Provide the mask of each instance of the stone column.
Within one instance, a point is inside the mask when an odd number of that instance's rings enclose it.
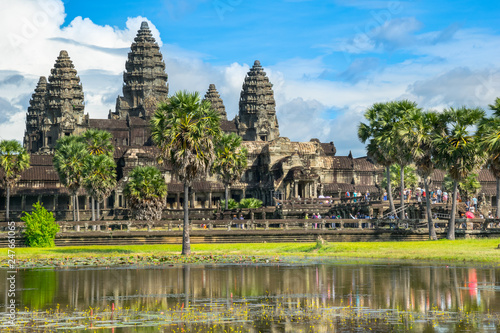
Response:
[[[298,193],[298,183],[296,180],[294,183],[294,192],[295,198],[297,198],[299,194]]]
[[[25,195],[21,195],[21,210],[24,211],[25,211],[26,201],[26,197]]]
[[[191,207],[189,208],[195,208],[196,198],[196,193],[193,191],[192,190],[191,197]]]
[[[208,198],[209,200],[208,208],[211,209],[212,207],[212,193],[210,190]]]
[[[315,198],[317,197],[317,193],[318,185],[316,181],[314,181],[313,192],[314,190],[313,195],[314,199]]]
[[[176,209],[180,209],[180,192],[177,192],[176,195]]]
[[[114,207],[112,208],[117,209],[119,206],[118,194],[116,190],[114,193],[114,205],[113,205]]]
[[[243,200],[246,196],[246,189],[247,188],[243,187],[242,192],[242,198]]]
[[[54,196],[54,200],[53,211],[55,212],[57,210],[58,204],[58,196],[60,195],[56,194]]]

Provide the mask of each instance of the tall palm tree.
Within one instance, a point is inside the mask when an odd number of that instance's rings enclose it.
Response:
[[[167,103],[161,103],[151,120],[152,137],[155,144],[159,147],[160,155],[160,161],[168,160],[172,165],[179,179],[184,185],[184,217],[182,254],[186,255],[191,253],[189,233],[189,210],[188,205],[189,187],[196,178],[207,175],[216,156],[214,143],[218,141],[221,134],[220,125],[220,119],[218,113],[211,109],[210,102],[206,101],[201,101],[198,93],[189,93],[184,90],[173,95]]]
[[[490,109],[494,111],[492,118],[482,118],[478,127],[478,134],[481,144],[481,148],[487,153],[487,166],[496,178],[496,205],[497,209],[495,217],[500,218],[500,98],[496,98],[495,104],[489,105]]]
[[[86,157],[84,165],[84,171],[85,177],[82,184],[92,198],[92,205],[97,201],[97,216],[100,217],[100,202],[109,196],[114,188],[116,187],[116,164],[113,158],[104,154],[99,155],[90,155]],[[95,221],[94,207],[92,207],[92,221]]]
[[[433,156],[434,151],[433,140],[434,133],[440,133],[444,130],[443,125],[439,120],[438,114],[432,111],[426,112],[419,110],[414,111],[407,118],[400,128],[400,136],[416,151],[414,155],[414,162],[417,168],[418,173],[424,181],[424,185],[425,193],[429,193],[429,186],[430,178],[436,166]],[[431,200],[430,195],[426,195],[425,199],[426,205],[426,213],[428,221],[429,239],[433,240],[437,240],[437,236],[432,218],[431,207]]]
[[[134,219],[151,221],[161,219],[162,211],[166,204],[167,186],[164,178],[161,173],[156,167],[150,166],[137,166],[129,174],[128,181],[124,190],[124,194],[129,203]]]
[[[447,239],[455,240],[455,224],[457,193],[458,182],[464,179],[476,169],[480,166],[484,159],[481,151],[478,137],[471,132],[471,128],[476,125],[485,115],[484,111],[478,108],[472,109],[462,107],[457,109],[451,108],[444,111],[441,116],[443,122],[446,126],[443,132],[435,135],[433,142],[435,146],[435,155],[438,165],[447,171],[453,180],[452,210],[448,228]]]
[[[82,186],[84,170],[84,164],[88,155],[86,143],[79,136],[67,136],[59,139],[56,146],[53,161],[54,167],[59,176],[60,181],[70,192],[72,196],[73,206],[73,221],[79,221],[79,204],[77,194],[78,191]]]
[[[15,140],[2,140],[0,143],[0,166],[1,176],[0,180],[2,185],[6,190],[6,221],[9,222],[10,204],[10,192],[11,190],[19,179],[21,172],[30,167],[30,156],[20,143]]]
[[[241,148],[242,138],[234,133],[229,134],[223,134],[217,144],[216,151],[216,158],[213,164],[213,169],[216,174],[218,174],[225,186],[225,209],[228,210],[229,188],[235,181],[240,179],[243,172],[247,166],[247,152],[246,148]]]
[[[366,110],[364,116],[368,123],[360,123],[358,127],[358,137],[362,143],[368,143],[366,147],[368,156],[376,163],[383,165],[386,169],[386,176],[388,180],[387,185],[387,190],[391,212],[395,211],[390,178],[390,166],[395,163],[393,148],[395,143],[393,136],[395,119],[389,111],[388,107],[389,103],[375,103],[373,106]]]
[[[85,132],[82,135],[83,140],[87,143],[87,150],[90,156],[94,156],[105,155],[111,158],[113,157],[114,147],[112,143],[112,134],[108,131],[96,129],[90,129]],[[91,194],[91,192],[95,194],[97,193],[92,190],[87,185],[88,192],[91,197],[91,201],[92,221],[95,221],[95,217],[96,199],[97,201],[97,216],[100,216],[99,207],[100,209],[100,202],[110,195],[111,191],[114,186],[111,182],[105,181],[110,187],[111,185],[111,190],[105,192],[105,196],[98,200],[96,196]],[[89,174],[93,171],[87,169],[85,174]],[[87,180],[87,184],[92,184],[94,181]],[[98,165],[95,165],[96,161],[93,161],[95,168]],[[91,166],[93,164],[87,164],[87,167]],[[101,163],[105,159],[100,159]],[[113,183],[116,185],[116,182]],[[116,163],[115,166],[116,169]],[[116,171],[115,174],[116,177]]]

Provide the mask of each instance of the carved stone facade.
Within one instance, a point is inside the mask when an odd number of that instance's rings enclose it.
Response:
[[[109,114],[108,119],[125,119],[128,117],[139,117],[145,119],[149,119],[156,108],[147,108],[146,105],[156,105],[160,102],[166,101],[168,97],[168,76],[165,71],[165,64],[159,47],[152,35],[147,22],[142,22],[141,26],[132,44],[125,66],[126,70],[123,75],[124,84],[123,89],[123,97],[119,96],[116,103],[116,111]]]
[[[207,92],[204,97],[204,100],[206,100],[210,101],[212,108],[213,109],[218,112],[218,113],[221,117],[222,120],[227,120],[227,113],[226,113],[224,104],[217,90],[216,89],[215,84],[210,84]]]
[[[239,107],[239,114],[236,120],[236,125],[238,130],[238,134],[246,141],[271,141],[279,138],[279,128],[276,115],[274,95],[271,84],[259,61],[257,59],[245,78],[240,96]]]
[[[57,140],[63,136],[76,135],[82,133],[88,126],[88,115],[84,115],[84,95],[81,83],[73,64],[67,52],[63,50],[60,53],[52,70],[47,83],[44,77],[41,77],[30,102],[30,106],[27,116],[27,126],[25,134],[24,144],[26,149],[33,153],[40,152],[47,153],[54,149]],[[32,126],[36,123],[37,127]]]

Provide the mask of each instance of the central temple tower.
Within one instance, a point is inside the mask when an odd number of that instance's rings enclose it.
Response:
[[[271,84],[259,61],[257,59],[245,78],[240,96],[239,107],[239,114],[236,120],[236,124],[239,135],[246,141],[271,141],[279,137],[279,128],[276,115],[274,95]]]
[[[129,116],[146,119],[150,117],[155,108],[146,107],[149,105],[156,105],[160,102],[166,101],[168,97],[168,76],[165,71],[165,64],[159,47],[155,40],[147,23],[144,20],[131,46],[131,52],[128,53],[128,59],[125,64],[126,70],[123,75],[124,82],[123,91],[123,97],[119,96],[116,103],[116,111],[109,114],[108,118],[113,119],[125,119]]]

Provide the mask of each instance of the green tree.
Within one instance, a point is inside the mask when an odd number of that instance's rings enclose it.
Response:
[[[481,184],[478,180],[478,173],[471,173],[466,177],[459,182],[457,188],[461,195],[462,200],[470,199],[470,195],[476,195],[481,188]],[[446,174],[443,183],[443,187],[451,192],[453,191],[454,181],[452,177],[448,174]]]
[[[434,152],[433,137],[435,133],[441,133],[444,129],[437,113],[432,111],[428,112],[423,112],[419,110],[410,114],[400,128],[400,135],[405,140],[416,150],[414,161],[418,174],[423,178],[425,193],[430,193],[429,188],[430,178],[436,166],[433,155]],[[426,195],[425,199],[426,207],[426,213],[428,221],[429,239],[437,241],[437,237],[432,219],[431,204],[431,199],[430,195]]]
[[[137,166],[129,174],[128,181],[124,190],[124,194],[127,199],[132,212],[133,218],[139,220],[144,220],[149,221],[161,219],[162,211],[166,204],[167,186],[164,178],[161,173],[156,167],[150,166]]]
[[[497,209],[495,217],[500,218],[500,146],[500,98],[496,98],[495,104],[489,105],[490,109],[494,111],[492,118],[482,118],[478,127],[478,135],[480,139],[481,149],[487,153],[487,166],[496,178],[496,205]]]
[[[82,134],[82,136],[87,145],[87,149],[90,155],[107,155],[113,158],[114,147],[112,143],[112,134],[108,131],[96,129],[90,129]]]
[[[100,202],[110,195],[116,184],[116,164],[113,158],[114,147],[112,143],[112,134],[108,131],[96,129],[90,129],[82,134],[82,138],[87,145],[87,150],[89,154],[89,159],[85,165],[85,174],[84,185],[88,193],[91,197],[91,201],[92,221],[95,221],[95,210],[97,201],[97,216],[100,217]],[[101,156],[103,155],[108,158],[96,158],[96,156]],[[106,169],[110,170],[108,174],[103,173]],[[115,166],[111,172],[111,163]]]
[[[78,136],[67,136],[59,139],[56,145],[53,161],[54,167],[59,177],[60,181],[71,193],[73,204],[73,221],[79,221],[79,206],[77,194],[82,185],[83,181],[84,167],[85,161],[88,155],[86,143]]]
[[[447,239],[455,240],[455,224],[457,193],[458,183],[467,177],[482,164],[483,160],[482,152],[480,150],[480,140],[472,133],[472,129],[484,116],[484,111],[480,109],[471,109],[464,107],[456,109],[451,108],[444,111],[441,115],[441,122],[446,125],[443,132],[435,135],[433,142],[435,146],[435,155],[438,166],[447,171],[453,180],[452,210],[448,230]]]
[[[100,217],[100,203],[111,194],[117,183],[116,178],[116,163],[112,157],[102,154],[104,155],[88,155],[85,159],[83,168],[85,176],[83,180],[83,185],[87,192],[92,198],[92,220],[95,221],[94,206],[94,202],[97,202],[97,216]]]
[[[219,115],[212,109],[209,101],[201,101],[198,93],[185,92],[178,92],[166,103],[161,103],[151,120],[152,137],[155,144],[159,147],[160,155],[160,161],[169,161],[173,167],[179,180],[184,184],[184,214],[182,254],[186,255],[191,253],[189,231],[189,210],[188,205],[189,187],[196,178],[207,175],[211,168],[216,156],[214,142],[218,142],[221,133]]]
[[[0,178],[2,186],[6,189],[6,221],[9,221],[10,205],[10,195],[11,191],[19,179],[22,172],[30,166],[30,156],[22,146],[20,143],[14,140],[2,140],[0,143]]]
[[[242,138],[234,133],[229,134],[223,134],[216,146],[216,157],[212,167],[214,172],[218,175],[224,184],[225,188],[225,209],[228,210],[229,188],[235,181],[240,179],[243,172],[247,166],[247,150],[241,147]]]
[[[246,199],[241,199],[239,204],[239,208],[252,208],[254,209],[262,207],[263,202],[262,201],[255,198],[244,198]]]
[[[414,188],[417,184],[418,180],[415,168],[409,165],[404,167],[404,183],[407,188]],[[393,187],[399,187],[401,184],[401,167],[397,164],[395,164],[390,167],[390,179]],[[387,177],[385,174],[381,182],[382,187],[387,187]]]
[[[394,135],[400,116],[394,112],[396,110],[391,107],[391,102],[386,103],[375,103],[373,106],[366,110],[364,116],[368,123],[361,123],[358,127],[358,137],[362,143],[367,143],[366,149],[368,156],[377,163],[383,165],[386,169],[386,175],[387,179],[391,179],[390,170],[391,165],[395,163],[394,147],[396,143]],[[387,181],[387,190],[391,212],[395,212],[395,207],[393,199],[391,181]]]
[[[59,230],[59,226],[55,221],[53,213],[48,211],[38,202],[33,204],[32,214],[24,212],[24,216],[20,217],[23,222],[24,220],[25,226],[24,235],[28,246],[33,247],[51,247],[55,246],[54,240],[56,235]]]

